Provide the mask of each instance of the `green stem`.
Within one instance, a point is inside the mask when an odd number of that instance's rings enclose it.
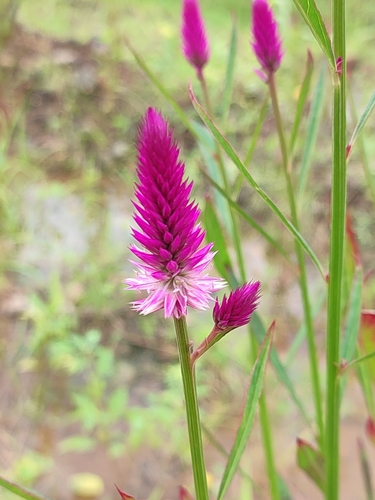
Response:
[[[307,335],[310,368],[313,391],[316,419],[318,430],[318,441],[323,448],[324,431],[323,412],[318,360],[309,294],[305,259],[303,249],[299,242],[295,239],[295,248],[300,272],[299,281]],[[291,173],[292,175],[291,163],[289,159],[288,149],[284,133],[282,120],[278,102],[274,74],[269,74],[269,87],[278,133],[283,162],[283,166],[291,214],[292,222],[296,229],[300,231],[297,211]]]
[[[339,500],[339,434],[340,412],[340,392],[339,375],[340,353],[341,305],[341,297],[343,278],[344,246],[345,238],[346,203],[347,182],[346,177],[346,74],[345,33],[345,0],[332,0],[333,50],[336,58],[342,58],[342,74],[333,74],[333,136],[332,140],[333,148],[332,181],[331,220],[328,297],[327,342],[326,360],[327,368],[326,413],[326,447],[325,451],[326,473],[326,500]]]
[[[190,349],[186,321],[186,317],[174,320],[179,357],[181,368],[186,407],[187,420],[194,481],[197,500],[209,500],[206,471],[203,450],[200,419],[194,373],[190,361]]]

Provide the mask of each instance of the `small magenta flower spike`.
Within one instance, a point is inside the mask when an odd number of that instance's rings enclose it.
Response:
[[[253,39],[252,46],[255,54],[263,70],[257,70],[256,72],[266,83],[269,75],[276,72],[281,63],[283,55],[282,46],[277,24],[272,10],[267,0],[253,0],[252,7],[252,21],[253,25],[252,30]]]
[[[213,318],[215,323],[215,327],[217,330],[227,332],[231,330],[247,324],[250,322],[251,316],[259,304],[260,296],[260,281],[246,283],[230,293],[228,298],[224,295],[221,305],[217,298],[213,311]]]
[[[211,347],[230,331],[241,326],[248,324],[254,311],[258,306],[260,298],[261,285],[259,281],[245,283],[240,287],[230,292],[229,296],[224,295],[221,304],[217,298],[215,304],[213,311],[214,327],[209,335],[198,347],[193,353],[191,359],[193,363]]]
[[[202,70],[206,63],[208,62],[210,53],[209,46],[203,19],[199,5],[198,0],[183,0],[182,19],[182,25],[181,30],[183,45],[183,52],[185,57],[190,64],[196,68],[197,74],[200,80],[202,77]]]
[[[211,294],[226,286],[225,281],[219,278],[210,277],[207,273],[214,255],[212,242],[200,248],[206,233],[197,222],[200,212],[197,204],[189,199],[193,184],[184,178],[185,172],[184,163],[179,160],[179,150],[166,121],[159,112],[149,107],[142,122],[139,133],[137,171],[139,179],[135,193],[138,202],[133,203],[136,210],[133,218],[140,230],[132,229],[133,237],[143,248],[132,245],[130,249],[140,262],[131,261],[136,267],[136,277],[124,280],[130,290],[147,291],[149,295],[132,303],[134,309],[144,315],[163,309],[165,317],[180,318],[187,315],[187,306],[200,310],[206,309],[212,299]]]

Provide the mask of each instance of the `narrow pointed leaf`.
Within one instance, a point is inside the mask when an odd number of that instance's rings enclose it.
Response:
[[[300,173],[298,180],[297,196],[300,201],[302,200],[308,177],[312,163],[313,156],[316,145],[316,141],[321,119],[324,99],[325,79],[325,67],[323,66],[320,72],[318,82],[313,96],[306,135],[305,143],[302,157]]]
[[[365,109],[360,117],[354,130],[348,146],[350,152],[349,154],[352,152],[353,146],[358,137],[366,123],[375,106],[375,91],[374,91],[369,100],[365,108]]]
[[[374,500],[374,495],[371,478],[372,476],[371,472],[372,468],[364,445],[362,440],[358,439],[358,445],[361,465],[361,469],[364,483],[365,487],[366,495],[367,500]]]
[[[4,487],[7,490],[13,493],[17,496],[23,498],[27,500],[48,500],[48,498],[30,489],[21,486],[4,478],[4,477],[0,476],[0,486]]]
[[[312,55],[309,49],[307,55],[306,71],[303,82],[301,86],[297,103],[296,112],[293,125],[290,142],[289,149],[291,155],[294,149],[296,138],[297,138],[305,107],[305,106],[309,92],[312,74],[313,73],[314,63]]]
[[[209,174],[220,186],[221,182],[220,170],[216,160],[217,152],[217,146],[212,136],[207,129],[200,123],[194,121],[192,123],[198,142],[198,146]],[[229,210],[228,203],[222,193],[215,191],[214,196],[215,204],[221,216],[222,221],[227,234],[233,237],[230,212]]]
[[[166,88],[148,66],[144,60],[136,51],[131,45],[129,41],[126,40],[126,44],[128,48],[133,55],[136,61],[139,66],[147,75],[150,80],[165,98],[171,105],[176,113],[179,117],[181,121],[192,134],[195,135],[194,129],[189,119],[186,114],[169,92]]]
[[[203,221],[206,232],[207,241],[213,241],[214,245],[215,255],[213,260],[216,268],[222,277],[232,286],[233,282],[233,267],[229,255],[227,251],[227,247],[223,233],[221,229],[220,223],[216,215],[212,202],[209,198],[206,198],[206,203],[203,215]]]
[[[372,387],[372,379],[370,370],[369,363],[365,362],[359,363],[356,364],[357,368],[358,380],[359,380],[364,397],[369,414],[373,416],[375,415],[375,404],[373,392]],[[357,353],[358,359],[360,359],[360,352],[358,348]]]
[[[281,247],[261,226],[257,224],[253,218],[249,215],[234,201],[227,195],[223,188],[222,188],[208,175],[204,172],[206,176],[215,189],[221,193],[227,200],[230,206],[232,206],[251,227],[252,227],[278,251],[282,255],[287,259],[289,263],[293,264],[293,263],[288,252]]]
[[[293,0],[296,7],[309,27],[312,33],[326,57],[331,68],[334,72],[336,70],[335,59],[332,48],[331,41],[319,10],[314,0]],[[340,53],[336,56],[339,57]]]
[[[324,492],[325,484],[325,474],[324,457],[322,453],[314,448],[311,444],[301,439],[297,439],[297,463],[300,469],[304,471],[314,483],[319,488]]]
[[[362,275],[362,268],[358,267],[356,270],[353,281],[348,307],[346,324],[343,341],[341,345],[341,359],[347,363],[349,363],[353,360],[356,350],[361,321],[362,293],[363,278]],[[345,373],[341,380],[341,397],[342,399],[345,389],[347,377]]]
[[[306,424],[310,427],[313,425],[307,412],[297,394],[295,390],[292,382],[285,367],[279,357],[275,348],[271,347],[270,356],[270,362],[281,384],[285,387],[300,413]],[[259,345],[263,342],[266,334],[266,330],[258,313],[254,312],[250,326],[252,332],[255,336]]]
[[[375,349],[375,310],[362,310],[361,321],[359,337],[359,342],[361,350],[363,354],[367,354],[372,353]],[[372,381],[375,381],[375,361],[373,362],[369,361],[367,364],[369,368],[371,375]]]
[[[218,500],[222,500],[235,474],[246,446],[254,421],[258,401],[262,391],[264,375],[266,367],[274,330],[274,322],[269,329],[253,369],[246,402],[240,425],[238,429],[234,443],[228,459],[219,489]]]
[[[245,155],[244,165],[248,166],[250,163],[262,128],[268,106],[269,97],[268,94],[259,113],[259,117],[256,124],[246,156]],[[243,176],[240,173],[241,179]],[[237,188],[236,192],[239,190]]]
[[[220,115],[223,123],[225,123],[228,113],[231,100],[233,86],[234,70],[237,51],[237,27],[236,20],[233,16],[233,22],[229,52],[226,71],[225,83],[222,101],[220,109]]]
[[[273,201],[269,197],[260,187],[241,161],[231,145],[218,129],[211,119],[200,105],[195,97],[191,88],[190,89],[190,93],[192,102],[197,112],[201,118],[225,152],[242,174],[251,186],[258,194],[268,206],[278,217],[282,221],[284,225],[302,246],[313,262],[324,279],[325,277],[322,267],[318,259],[306,241],[293,225],[283,214]]]
[[[362,282],[363,284],[362,268],[358,267],[355,272],[348,308],[346,326],[341,347],[341,358],[348,362],[351,362],[355,353],[361,321],[362,293]]]

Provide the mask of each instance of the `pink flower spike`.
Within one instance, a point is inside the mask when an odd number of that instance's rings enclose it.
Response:
[[[250,322],[252,313],[254,312],[258,305],[260,297],[260,290],[261,286],[259,281],[254,282],[249,282],[230,292],[229,297],[224,296],[221,304],[216,300],[213,311],[213,317],[215,325],[210,333],[201,343],[191,355],[191,361],[192,365],[209,349],[229,332],[234,329],[247,324]]]
[[[246,283],[232,292],[230,292],[229,296],[224,295],[221,305],[217,298],[213,311],[213,317],[215,324],[215,330],[218,331],[227,332],[231,330],[245,325],[249,323],[252,314],[258,306],[260,297],[260,281]]]
[[[252,7],[252,21],[253,25],[252,30],[253,39],[252,46],[255,54],[262,68],[266,75],[276,72],[281,63],[283,55],[281,40],[280,36],[278,32],[278,27],[272,10],[267,0],[253,0]]]
[[[201,78],[203,68],[209,59],[210,52],[204,24],[199,5],[198,0],[183,0],[181,33],[182,37],[183,45],[182,49],[185,57],[190,64],[195,67],[199,78]]]
[[[136,199],[134,219],[140,230],[133,229],[133,236],[142,248],[132,244],[130,249],[139,260],[131,262],[136,266],[136,277],[124,280],[130,290],[146,291],[148,296],[132,303],[133,308],[144,315],[163,309],[165,317],[179,318],[187,314],[187,306],[200,310],[206,309],[212,299],[211,294],[226,286],[225,280],[211,277],[205,272],[210,268],[214,254],[211,244],[200,247],[206,233],[197,222],[200,212],[197,204],[189,200],[193,184],[184,178],[185,172],[184,163],[179,160],[179,150],[166,121],[159,112],[149,107],[139,130],[137,171],[139,179],[135,192]]]

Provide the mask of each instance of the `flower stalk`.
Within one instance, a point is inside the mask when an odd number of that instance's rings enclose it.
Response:
[[[186,406],[186,410],[191,456],[196,496],[197,500],[209,500],[206,470],[204,458],[199,411],[194,373],[190,358],[190,348],[186,322],[186,317],[174,318],[177,344],[181,369]]]
[[[297,240],[295,240],[295,248],[300,272],[299,279],[303,309],[305,318],[311,375],[312,384],[319,443],[323,447],[324,433],[324,427],[322,401],[318,360],[311,309],[305,260],[303,249]],[[299,232],[299,222],[293,187],[291,163],[289,157],[277,95],[274,73],[270,73],[268,80],[269,89],[276,122],[283,162],[283,169],[286,183],[292,223]]]
[[[327,341],[326,354],[327,376],[326,407],[326,438],[325,442],[326,468],[326,484],[325,499],[330,500],[339,500],[339,435],[340,413],[340,390],[339,377],[340,353],[341,312],[343,272],[347,190],[346,165],[346,57],[345,34],[345,0],[332,0],[332,7],[333,49],[335,56],[340,62],[340,71],[333,75],[333,130],[332,145],[333,149],[331,219],[328,296]]]

